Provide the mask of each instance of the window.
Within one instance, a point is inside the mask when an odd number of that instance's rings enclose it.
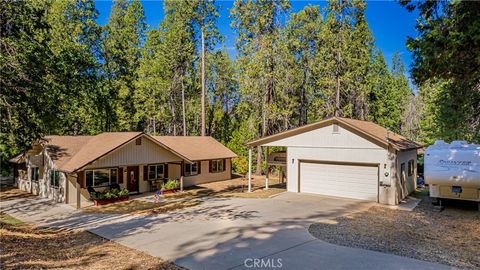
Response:
[[[140,137],[141,138],[137,138],[136,141],[136,145],[141,145],[142,143],[142,138]]]
[[[86,185],[89,186],[106,186],[115,183],[117,183],[118,179],[118,169],[114,168],[112,169],[103,169],[89,170],[85,171],[86,181]]]
[[[31,181],[38,182],[39,180],[39,168],[37,167],[31,167],[30,171],[31,175]]]
[[[59,172],[55,170],[51,170],[50,173],[50,186],[53,187],[59,187],[60,177],[60,172]]]
[[[161,179],[164,178],[164,164],[158,164],[154,165],[149,165],[148,168],[148,179],[151,180]]]
[[[220,160],[212,160],[212,164],[211,171],[213,173],[219,172],[223,172],[225,170],[224,165],[224,160],[222,159],[218,159]]]
[[[400,173],[401,173],[400,179],[402,183],[405,181],[405,163],[401,163]]]
[[[185,164],[185,175],[194,175],[198,174],[198,162],[194,162],[191,164]]]
[[[412,176],[414,173],[414,160],[409,160],[408,163],[408,176]]]

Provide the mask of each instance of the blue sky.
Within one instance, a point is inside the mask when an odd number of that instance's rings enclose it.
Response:
[[[388,63],[390,63],[392,57],[395,52],[399,52],[408,69],[412,61],[412,56],[406,47],[406,40],[408,36],[416,37],[415,22],[418,15],[416,12],[411,13],[394,1],[367,1],[366,17],[375,39],[376,46],[381,49]],[[229,9],[233,6],[233,1],[216,1],[221,7],[218,23],[219,30],[224,37],[224,43],[232,56],[235,56],[235,34],[230,27]],[[157,27],[164,15],[163,10],[163,3],[160,1],[153,1],[141,1],[144,8],[147,24],[151,27]],[[96,6],[99,12],[98,22],[103,25],[107,23],[113,1],[97,1]],[[307,5],[319,5],[324,8],[326,1],[291,1],[292,6],[291,11],[296,12],[303,9]]]

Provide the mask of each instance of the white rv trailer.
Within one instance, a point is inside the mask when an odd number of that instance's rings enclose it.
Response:
[[[476,144],[469,144],[465,141],[454,141],[450,144],[440,140],[427,148],[425,152],[424,169],[425,183],[429,185],[430,197],[466,200],[480,202],[480,145]]]

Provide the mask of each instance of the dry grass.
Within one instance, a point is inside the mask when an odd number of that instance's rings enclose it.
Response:
[[[200,200],[178,201],[170,201],[157,203],[144,201],[140,200],[129,200],[131,201],[121,202],[99,206],[94,206],[88,207],[83,209],[84,212],[93,213],[116,214],[139,214],[137,215],[154,214],[166,213],[168,212],[182,209],[195,206],[200,204],[202,202]]]
[[[264,191],[265,183],[265,176],[254,176],[252,179],[252,192],[248,194],[248,181],[239,177],[229,180],[207,183],[186,188],[183,193],[179,193],[164,195],[164,197],[174,199],[192,197],[203,197],[207,196],[216,197],[231,197],[254,198],[268,198],[273,195],[286,191],[286,183],[279,183],[278,179],[273,177],[269,181],[269,189]]]
[[[0,217],[0,269],[183,269],[173,264],[132,249],[123,246],[95,235],[88,232],[45,228],[37,228],[31,225],[24,224],[3,213]]]
[[[336,244],[379,251],[433,262],[437,262],[461,268],[480,269],[480,212],[476,210],[476,205],[458,201],[451,201],[443,212],[434,212],[430,198],[424,195],[419,197],[423,200],[412,212],[398,210],[394,210],[383,207],[375,206],[366,211],[338,218],[328,224],[321,223],[311,225],[309,231],[316,237],[325,241]]]
[[[5,201],[23,198],[28,198],[37,196],[14,187],[9,187],[7,188],[2,188],[0,191],[0,201]]]

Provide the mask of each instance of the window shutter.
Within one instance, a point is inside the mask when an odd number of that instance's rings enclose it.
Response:
[[[225,171],[226,169],[226,159],[221,160],[223,161],[223,170],[221,171]]]
[[[210,159],[208,162],[208,172],[211,173],[212,173],[212,162]]]
[[[200,161],[198,161],[197,164],[197,173],[200,174],[201,174],[201,166],[202,162]]]
[[[123,169],[124,168],[120,167],[118,169],[118,180],[117,180],[119,184],[123,184]]]
[[[164,164],[164,178],[167,178],[168,180],[168,163]]]
[[[144,181],[147,181],[148,179],[148,165],[144,165],[143,168],[143,177]]]
[[[81,171],[77,173],[78,180],[77,180],[81,188],[85,188],[85,172],[83,171]]]

